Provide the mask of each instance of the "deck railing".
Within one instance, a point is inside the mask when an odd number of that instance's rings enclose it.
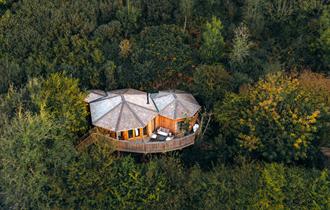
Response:
[[[103,133],[92,133],[87,139],[82,142],[77,146],[78,150],[83,148],[87,146],[95,141],[102,139],[107,141],[113,145],[115,150],[120,151],[126,152],[143,153],[163,153],[176,150],[179,150],[194,144],[195,143],[196,133],[194,133],[178,138],[174,138],[173,140],[161,142],[157,141],[156,142],[137,140],[118,140],[102,134]]]

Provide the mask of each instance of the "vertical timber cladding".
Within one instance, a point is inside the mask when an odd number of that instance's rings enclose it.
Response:
[[[178,133],[177,132],[177,123],[180,122],[187,120],[185,119],[179,119],[173,120],[159,115],[156,117],[147,124],[147,135],[143,134],[143,128],[138,128],[139,130],[139,136],[135,137],[135,129],[131,129],[133,130],[133,137],[129,138],[128,130],[124,131],[122,131],[122,136],[123,140],[133,140],[142,139],[143,136],[147,136],[151,136],[151,135],[157,128],[162,127],[169,129],[174,134]],[[106,129],[100,128],[99,129],[103,131],[102,132],[107,134],[113,138],[117,138],[115,132],[110,131]],[[192,130],[192,126],[196,123],[198,115],[198,113],[196,113],[193,117],[189,119],[190,127]]]
[[[176,134],[178,131],[177,123],[180,122],[182,122],[186,120],[185,118],[173,120],[163,116],[158,116],[158,127],[162,127],[170,129],[170,133],[171,132],[174,134]],[[189,129],[193,129],[192,128],[196,122],[198,117],[198,113],[196,113],[193,117],[189,118],[189,125],[190,123]]]
[[[173,120],[163,116],[159,116],[158,118],[159,126],[157,127],[163,127],[168,129],[174,134],[175,134],[177,130],[176,126],[177,120]]]

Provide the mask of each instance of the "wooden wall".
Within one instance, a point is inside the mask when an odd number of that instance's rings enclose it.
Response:
[[[159,127],[163,127],[171,130],[169,131],[173,133],[174,134],[175,134],[177,129],[176,122],[178,121],[170,119],[163,116],[158,116],[158,120],[159,124],[158,124],[157,128]]]
[[[186,118],[178,119],[174,120],[167,118],[163,116],[158,116],[158,127],[162,127],[170,129],[170,130],[173,134],[177,134],[179,132],[178,129],[177,124],[178,122],[182,122],[186,120]],[[196,113],[193,117],[189,119],[189,125],[190,123],[189,129],[193,129],[192,128],[196,122],[198,117],[198,113]]]
[[[158,115],[158,116],[148,123],[147,128],[147,135],[143,135],[143,128],[139,128],[139,136],[135,136],[135,129],[133,129],[133,137],[129,139],[128,131],[123,131],[122,134],[122,138],[125,140],[141,140],[144,138],[142,137],[150,136],[154,131],[160,127],[163,127],[169,129],[171,133],[176,134],[179,132],[177,126],[177,122],[182,122],[186,120],[185,118],[174,120],[168,118],[163,116]],[[108,135],[113,138],[117,138],[117,134],[114,132],[105,129],[99,128],[102,132],[103,133]],[[193,117],[189,119],[190,121],[190,125],[189,129],[191,130],[193,126],[196,122],[198,117],[198,113],[196,113]]]

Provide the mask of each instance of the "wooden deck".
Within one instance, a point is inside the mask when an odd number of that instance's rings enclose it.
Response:
[[[176,150],[180,150],[191,145],[195,144],[196,132],[183,137],[178,138],[174,138],[173,140],[161,142],[152,142],[148,139],[140,140],[118,140],[102,134],[100,133],[92,133],[77,146],[78,151],[83,149],[87,147],[91,144],[95,142],[100,140],[108,142],[114,146],[114,150],[125,152],[142,153],[146,154],[147,153],[163,153]]]

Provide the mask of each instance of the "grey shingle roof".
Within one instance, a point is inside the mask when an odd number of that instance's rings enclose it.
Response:
[[[100,98],[106,96],[106,92],[99,90],[91,90],[87,97],[86,97],[84,101],[88,103],[90,103],[90,102]]]
[[[165,117],[172,119],[179,119],[193,116],[198,112],[201,107],[200,106],[194,97],[190,94],[183,91],[177,90],[170,90],[168,91],[160,91],[159,93],[153,94],[151,96],[157,108],[158,108],[159,114]]]
[[[189,117],[191,117],[196,114],[200,108],[199,104],[191,94],[181,91],[176,90],[174,91],[161,91],[157,93],[149,95],[149,104],[147,104],[147,93],[133,89],[121,89],[108,92],[97,90],[90,91],[89,95],[85,98],[85,102],[89,103],[90,107],[92,122],[93,125],[118,132],[137,128],[143,128],[155,117],[159,114],[171,119],[179,119]]]
[[[120,90],[117,90],[104,93],[92,91],[86,98],[85,101],[89,103],[90,105],[91,116],[93,125],[114,131],[121,131],[128,130],[136,128],[142,128],[146,126],[153,118],[157,116],[157,110],[149,95],[149,104],[147,104],[147,93],[140,91],[132,89],[124,89]]]

